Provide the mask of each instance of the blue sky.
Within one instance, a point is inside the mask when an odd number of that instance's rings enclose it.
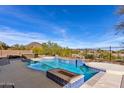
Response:
[[[124,39],[123,35],[115,35],[116,31],[115,30],[115,26],[117,23],[119,19],[119,17],[116,13],[117,10],[119,6],[0,6],[0,41],[4,41],[6,43],[10,45],[18,43],[21,44],[27,44],[31,42],[41,42],[39,43],[50,41],[55,42],[59,44],[64,47],[69,46],[67,47],[74,48],[86,48],[103,47],[112,45],[113,46],[119,46],[121,41],[123,41]]]

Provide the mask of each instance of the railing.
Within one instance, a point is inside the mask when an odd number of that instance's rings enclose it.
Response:
[[[81,50],[82,52],[80,53],[83,53],[79,55],[85,60],[88,61],[99,61],[100,62],[105,61],[103,62],[107,61],[105,62],[111,62],[115,63],[124,64],[124,47],[120,47],[119,45],[119,47],[115,46],[110,46],[108,47],[94,48],[87,49],[89,48]]]

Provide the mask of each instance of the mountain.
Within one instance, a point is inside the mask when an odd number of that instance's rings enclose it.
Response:
[[[25,46],[29,48],[37,47],[41,47],[43,45],[40,43],[36,42],[32,42],[27,45]]]

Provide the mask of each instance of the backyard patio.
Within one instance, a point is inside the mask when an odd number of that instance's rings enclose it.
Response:
[[[11,59],[10,64],[0,67],[0,84],[7,83],[14,83],[14,87],[17,88],[58,88],[62,87],[60,86],[53,81],[47,78],[46,77],[45,73],[38,71],[32,70],[26,67],[25,63],[21,62],[19,61],[21,60],[12,60]]]
[[[26,67],[26,63],[22,62],[21,59],[9,59],[9,63],[7,64],[2,66],[1,64],[0,69],[0,85],[4,84],[2,83],[8,84],[6,83],[10,84],[10,83],[14,84],[14,87],[17,88],[61,88],[63,87],[53,81],[47,78],[45,72],[33,70]],[[100,69],[106,70],[106,72],[102,72],[102,71],[95,75],[90,79],[84,83],[81,87],[82,88],[115,88],[124,88],[124,67],[121,65],[106,63],[90,62],[85,64],[89,65],[88,66]]]

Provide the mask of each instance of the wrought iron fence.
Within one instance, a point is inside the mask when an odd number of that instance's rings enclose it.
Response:
[[[94,48],[90,49],[92,48],[88,49],[87,47],[87,49],[83,49],[80,54],[83,59],[90,61],[99,61],[102,62],[102,61],[106,62],[104,61],[109,62],[107,61],[115,63],[124,64],[124,47],[120,47],[110,46],[108,47]]]

